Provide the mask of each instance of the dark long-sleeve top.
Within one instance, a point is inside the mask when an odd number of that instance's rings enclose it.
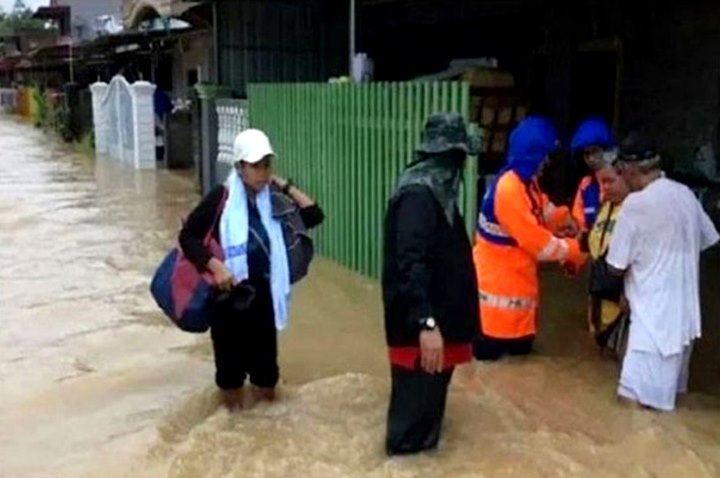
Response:
[[[220,185],[210,191],[189,215],[179,235],[179,244],[186,257],[200,270],[204,270],[212,256],[211,251],[204,245],[204,239],[218,216],[218,212],[225,195],[225,185]],[[262,245],[255,235],[250,234],[248,241],[248,263],[251,277],[269,275],[269,264],[268,255],[264,252],[263,247],[269,251],[270,244],[256,208],[253,204],[249,204],[248,210],[250,226],[254,228],[263,242]],[[309,229],[316,227],[324,221],[324,214],[321,208],[316,204],[299,210],[305,226]],[[212,237],[219,242],[219,219],[215,224],[212,231]]]
[[[387,342],[390,347],[418,346],[421,319],[432,317],[436,320],[446,344],[470,344],[477,335],[479,324],[479,312],[477,284],[473,263],[471,246],[464,227],[464,222],[456,208],[454,224],[450,225],[442,208],[429,189],[423,186],[411,186],[404,191],[389,204],[385,220],[384,263],[382,284],[385,310],[385,327]]]

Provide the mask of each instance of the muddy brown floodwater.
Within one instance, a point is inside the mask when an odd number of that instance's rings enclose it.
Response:
[[[389,381],[382,331],[378,286],[322,260],[315,263],[311,277],[296,289],[290,330],[281,337],[282,400],[232,415],[218,405],[208,337],[180,333],[161,315],[148,293],[148,282],[155,265],[174,242],[180,219],[198,200],[189,177],[166,172],[135,172],[121,165],[87,159],[53,142],[33,128],[0,118],[0,478],[229,477],[603,477],[720,477],[720,410],[718,252],[703,258],[705,337],[694,356],[691,390],[675,414],[658,414],[622,408],[613,399],[619,366],[597,354],[584,329],[584,286],[551,270],[543,271],[543,326],[537,353],[530,358],[461,367],[451,387],[445,432],[439,451],[419,457],[387,459],[382,450]]]

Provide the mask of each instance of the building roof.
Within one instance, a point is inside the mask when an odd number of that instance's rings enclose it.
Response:
[[[125,32],[117,34],[101,36],[91,41],[73,45],[66,43],[37,48],[24,57],[18,57],[19,60],[14,63],[2,63],[8,69],[26,69],[54,67],[67,65],[71,58],[78,63],[101,63],[114,55],[129,54],[135,54],[142,55],[149,54],[152,44],[161,40],[167,42],[164,48],[169,48],[175,41],[191,36],[207,34],[206,30],[185,29],[181,31],[166,32],[160,31],[136,32]]]
[[[34,18],[43,19],[57,19],[71,11],[69,6],[58,5],[60,6],[53,6],[39,7],[36,11],[33,16]]]

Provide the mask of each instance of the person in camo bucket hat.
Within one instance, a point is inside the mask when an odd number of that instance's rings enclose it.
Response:
[[[479,148],[479,142],[476,136],[470,133],[464,119],[459,114],[445,113],[438,113],[430,116],[426,122],[423,132],[420,145],[416,148],[416,158],[406,169],[400,177],[395,193],[396,196],[406,188],[415,185],[423,185],[429,188],[446,213],[447,220],[452,224],[454,220],[454,212],[459,192],[459,187],[467,155],[477,155]]]
[[[469,155],[476,155],[478,151],[478,143],[477,138],[473,135],[468,133],[468,129],[463,118],[459,114],[439,113],[430,116],[427,121],[423,134],[422,142],[417,149],[418,153],[431,154],[435,154],[442,153],[453,150],[463,151]]]
[[[476,143],[460,115],[442,113],[429,116],[414,160],[402,174],[387,209],[384,233],[384,264],[382,280],[386,337],[391,365],[392,389],[387,420],[386,451],[388,455],[411,454],[435,448],[439,442],[448,388],[455,366],[472,360],[472,342],[478,330],[478,298],[470,244],[457,204],[460,181],[468,154],[477,151]]]

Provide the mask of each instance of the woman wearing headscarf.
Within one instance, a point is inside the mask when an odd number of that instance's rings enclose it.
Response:
[[[180,233],[179,242],[184,254],[200,270],[210,270],[218,287],[218,299],[213,309],[210,321],[216,371],[215,380],[228,407],[240,407],[251,401],[243,397],[243,387],[248,376],[252,386],[252,397],[256,400],[273,400],[279,377],[277,358],[277,331],[287,327],[292,273],[282,221],[276,212],[274,196],[279,192],[293,201],[306,228],[317,227],[324,219],[323,213],[313,200],[290,182],[272,175],[272,163],[276,157],[267,136],[261,130],[249,129],[237,135],[233,149],[233,168],[226,181],[211,191],[188,217]],[[222,248],[224,259],[214,257],[204,241],[209,231]]]
[[[472,360],[472,342],[477,333],[478,315],[477,292],[470,245],[464,223],[457,206],[459,187],[467,155],[474,149],[468,136],[464,120],[459,115],[435,114],[428,119],[424,130],[422,144],[418,147],[415,160],[404,171],[389,202],[385,219],[384,264],[382,283],[385,314],[385,329],[391,365],[392,387],[387,423],[386,450],[389,455],[414,453],[434,448],[438,445],[444,413],[447,391],[455,366]]]
[[[478,284],[481,334],[475,345],[475,357],[479,360],[497,360],[506,354],[523,355],[530,353],[538,327],[539,292],[538,262],[581,263],[583,258],[578,240],[563,237],[574,223],[567,207],[556,207],[540,189],[538,178],[557,144],[557,134],[549,121],[539,117],[527,117],[511,133],[506,165],[490,185],[482,202],[478,219],[476,240],[473,252]]]
[[[589,231],[593,226],[603,201],[603,193],[602,186],[594,173],[608,162],[608,157],[612,157],[615,142],[608,126],[601,118],[588,118],[579,125],[571,141],[571,153],[574,157],[582,154],[582,165],[590,173],[582,177],[573,203],[572,214],[581,231]]]
[[[603,191],[603,201],[587,237],[587,245],[591,262],[589,321],[590,330],[601,350],[608,348],[621,357],[627,330],[627,307],[622,295],[622,279],[613,278],[605,284],[601,283],[606,256],[623,202],[630,192],[629,186],[613,166],[611,158],[607,157],[606,163],[596,164],[594,175]]]

